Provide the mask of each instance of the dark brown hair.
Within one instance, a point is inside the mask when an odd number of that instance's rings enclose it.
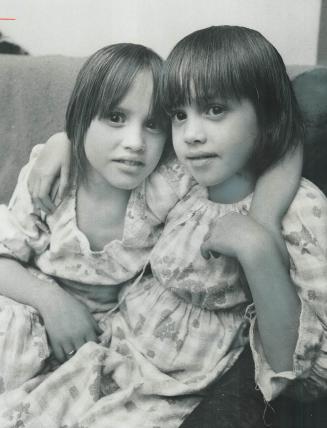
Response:
[[[166,116],[159,103],[158,90],[159,82],[162,66],[162,59],[153,51],[145,46],[129,43],[122,43],[108,46],[99,50],[88,59],[78,74],[75,85],[70,98],[66,113],[66,129],[67,135],[72,144],[72,174],[78,173],[82,177],[87,163],[84,147],[84,139],[87,131],[94,117],[106,118],[127,93],[138,73],[143,70],[149,70],[153,77],[153,96],[150,114],[154,116],[165,125],[164,120]]]
[[[163,104],[168,112],[179,106],[187,105],[192,101],[202,105],[216,97],[226,99],[231,98],[239,100],[245,98],[252,102],[257,115],[259,129],[259,133],[251,164],[254,172],[258,175],[271,166],[280,159],[290,150],[302,143],[303,137],[302,119],[284,63],[278,51],[259,32],[244,27],[232,26],[214,26],[194,32],[181,40],[174,48],[168,57],[164,65],[160,91]]]

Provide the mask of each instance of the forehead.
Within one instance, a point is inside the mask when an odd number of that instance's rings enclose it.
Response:
[[[124,96],[118,104],[119,108],[123,109],[129,112],[133,112],[148,116],[152,110],[153,98],[153,78],[152,73],[148,70],[141,70],[135,77],[131,85]]]
[[[130,86],[123,98],[121,102],[127,101],[136,97],[138,98],[139,102],[142,102],[142,99],[150,96],[152,99],[153,87],[153,77],[152,73],[148,70],[142,70],[137,73]]]

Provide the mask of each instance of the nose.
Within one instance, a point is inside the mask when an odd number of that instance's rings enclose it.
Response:
[[[142,126],[137,124],[135,125],[130,125],[130,126],[126,128],[126,131],[123,140],[123,146],[127,149],[136,152],[141,152],[145,151],[145,138],[142,127]]]
[[[189,115],[186,121],[184,129],[184,139],[187,144],[204,144],[206,141],[206,135],[201,118],[196,115]]]

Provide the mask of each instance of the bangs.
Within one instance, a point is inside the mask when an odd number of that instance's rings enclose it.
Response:
[[[153,90],[151,102],[148,114],[149,118],[155,118],[165,129],[168,125],[168,119],[165,111],[162,106],[159,95],[159,86],[162,69],[162,62],[161,58],[151,54],[143,56],[141,61],[136,57],[120,58],[113,65],[108,73],[104,78],[99,89],[97,105],[98,106],[95,115],[102,119],[108,118],[113,109],[117,107],[122,100],[127,94],[135,79],[140,72],[149,72],[152,77]]]
[[[143,71],[149,71],[153,78],[153,91],[151,103],[149,107],[149,117],[154,117],[157,123],[163,128],[169,125],[159,100],[159,82],[162,69],[162,59],[154,51],[141,45],[126,43],[122,43],[104,47],[91,56],[83,66],[78,75],[66,111],[66,131],[68,139],[72,142],[72,146],[75,164],[73,168],[82,174],[87,164],[84,148],[84,139],[92,120],[97,117],[101,119],[108,118],[113,109],[118,106],[129,90],[138,74]]]
[[[136,77],[142,68],[139,64],[132,66],[131,61],[122,59],[113,64],[103,78],[98,87],[98,93],[92,98],[96,106],[94,113],[99,119],[105,119],[109,117],[110,113],[121,101],[125,96],[132,85]]]
[[[232,99],[239,101],[246,99],[251,102],[256,112],[258,123],[258,136],[253,154],[253,168],[257,176],[282,158],[288,151],[292,150],[303,142],[303,131],[302,120],[287,72],[283,61],[280,55],[273,45],[258,32],[245,27],[233,26],[215,26],[196,31],[185,37],[174,47],[164,64],[160,90],[160,96],[165,109],[170,115],[174,109],[194,103],[202,109],[215,100],[225,102]]]
[[[216,97],[223,100],[230,99],[252,98],[255,91],[255,83],[250,77],[248,60],[243,60],[246,53],[239,49],[235,50],[236,44],[226,37],[214,37],[207,43],[202,34],[197,39],[196,34],[191,41],[183,40],[176,45],[164,64],[161,88],[161,99],[165,110],[169,112],[176,107],[189,104],[193,102],[199,105],[205,104]]]

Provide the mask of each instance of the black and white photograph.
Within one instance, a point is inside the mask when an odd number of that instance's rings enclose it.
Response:
[[[327,428],[327,0],[25,0],[0,0],[0,428]]]

